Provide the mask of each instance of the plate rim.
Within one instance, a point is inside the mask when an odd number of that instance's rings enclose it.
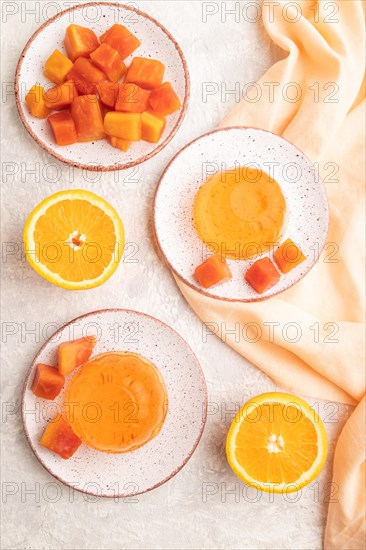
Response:
[[[38,350],[31,363],[25,377],[21,394],[21,419],[24,433],[28,443],[34,455],[45,470],[61,483],[81,493],[95,497],[112,499],[129,498],[149,492],[161,486],[177,475],[184,467],[193,455],[202,437],[207,422],[208,406],[208,390],[205,375],[196,355],[190,346],[182,336],[173,328],[163,321],[147,313],[137,310],[126,308],[105,308],[98,310],[94,310],[76,317],[64,324],[51,335]],[[52,339],[73,323],[89,316],[107,312],[119,312],[137,314],[159,323],[174,333],[188,350],[193,358],[201,378],[203,385],[204,401],[202,411],[200,431],[190,451],[179,466],[167,477],[150,487],[144,490],[132,493],[108,494],[96,494],[81,488],[76,487],[63,479],[52,471],[52,470],[38,454],[28,431],[25,418],[25,397],[28,387],[28,383],[33,371],[38,358]]]
[[[313,268],[317,262],[323,251],[326,243],[326,237],[319,247],[317,255],[314,255],[313,260],[307,271],[294,282],[290,284],[285,288],[265,297],[258,295],[257,297],[244,299],[236,298],[229,298],[214,294],[210,294],[205,290],[194,285],[178,272],[171,263],[165,254],[162,247],[158,236],[157,223],[157,198],[162,181],[171,166],[184,150],[188,148],[195,143],[213,134],[223,132],[234,130],[253,130],[262,132],[273,135],[294,147],[311,165],[315,165],[305,153],[304,153],[293,143],[289,140],[271,131],[258,127],[252,126],[236,125],[222,128],[218,128],[200,135],[189,142],[178,151],[171,159],[160,176],[154,194],[152,208],[152,221],[153,235],[159,251],[172,274],[193,290],[208,298],[231,303],[250,303],[261,302],[277,296],[290,289],[304,278]],[[329,204],[328,197],[324,183],[318,171],[317,172],[319,179],[318,184],[324,193],[326,210],[326,219],[325,236],[328,237],[330,220],[329,211]]]
[[[61,11],[43,23],[31,36],[22,50],[17,63],[14,80],[14,91],[16,107],[20,118],[26,130],[33,140],[47,153],[58,160],[68,165],[78,169],[96,172],[108,172],[128,169],[143,163],[156,155],[168,145],[175,135],[181,126],[185,117],[187,111],[190,98],[191,86],[188,65],[182,49],[176,40],[163,24],[147,13],[141,10],[128,5],[114,2],[107,2],[95,1],[76,5]],[[55,151],[43,143],[27,121],[23,111],[23,107],[20,96],[19,81],[20,72],[28,50],[39,34],[47,27],[62,16],[67,13],[84,8],[90,6],[110,6],[120,9],[125,9],[135,13],[151,21],[165,33],[174,46],[177,51],[182,63],[184,73],[185,87],[185,93],[182,105],[177,122],[166,139],[149,153],[129,162],[110,165],[89,165],[68,159]]]

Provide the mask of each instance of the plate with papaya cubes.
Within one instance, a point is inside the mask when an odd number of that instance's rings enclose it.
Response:
[[[234,127],[210,132],[187,144],[171,161],[162,175],[155,193],[153,209],[153,223],[157,244],[170,269],[191,288],[207,296],[227,301],[250,302],[264,300],[287,290],[299,281],[320,261],[327,237],[329,216],[326,192],[316,168],[306,156],[291,143],[272,133],[253,128]]]
[[[16,70],[15,89],[17,107],[22,121],[32,138],[46,151],[63,162],[82,169],[107,171],[129,168],[147,160],[164,148],[174,136],[184,118],[187,109],[190,91],[189,73],[183,52],[168,30],[152,17],[134,8],[120,4],[104,2],[77,5],[48,20],[30,39],[23,50]]]
[[[58,330],[42,347],[30,366],[23,389],[22,404],[22,420],[27,439],[35,455],[44,467],[59,480],[80,491],[97,496],[112,497],[125,497],[145,492],[169,480],[184,466],[194,452],[203,432],[207,411],[207,388],[202,370],[194,354],[182,337],[166,324],[146,314],[130,310],[111,309],[92,312],[71,321]]]

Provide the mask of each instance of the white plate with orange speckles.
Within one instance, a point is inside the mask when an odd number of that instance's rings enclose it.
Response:
[[[27,43],[21,55],[16,72],[15,83],[16,102],[21,119],[27,130],[34,140],[51,155],[68,164],[82,169],[108,171],[129,168],[147,160],[163,149],[171,140],[183,121],[188,105],[190,90],[189,73],[184,55],[180,47],[168,30],[152,17],[134,7],[110,2],[93,2],[77,5],[59,13],[43,24]],[[67,26],[73,24],[89,27],[99,36],[116,23],[123,24],[142,41],[137,50],[124,61],[128,66],[134,55],[155,58],[163,62],[166,68],[164,80],[172,83],[182,103],[182,109],[167,117],[167,124],[161,140],[156,144],[141,141],[132,144],[128,152],[124,153],[113,147],[105,140],[88,143],[78,143],[63,147],[56,145],[47,121],[38,119],[30,115],[25,102],[25,95],[34,84],[38,83],[47,89],[50,84],[43,74],[43,65],[54,49],[58,49],[64,52],[63,40]]]
[[[33,361],[25,381],[22,400],[22,419],[28,441],[34,453],[43,466],[57,479],[75,489],[94,496],[113,497],[125,497],[142,493],[159,486],[177,474],[192,455],[202,435],[207,415],[207,389],[203,373],[195,356],[186,342],[170,327],[157,319],[143,313],[130,310],[111,309],[88,313],[66,324],[45,343]],[[160,432],[145,445],[131,452],[122,454],[112,454],[100,452],[82,444],[70,459],[65,460],[40,445],[39,441],[48,422],[60,411],[66,388],[73,374],[67,376],[64,388],[54,401],[40,399],[33,394],[31,389],[35,368],[38,363],[56,365],[57,349],[61,342],[72,340],[91,334],[97,335],[97,343],[92,356],[109,351],[127,351],[137,353],[149,360],[157,367],[166,385],[168,396],[168,412]]]
[[[324,247],[327,235],[329,215],[326,192],[315,167],[307,157],[291,143],[272,133],[259,129],[243,127],[233,127],[207,133],[188,144],[172,159],[162,175],[156,190],[153,212],[154,229],[158,245],[167,263],[174,273],[193,289],[207,296],[228,301],[252,302],[266,299],[284,291],[299,281],[315,265]],[[308,258],[287,274],[282,274],[278,283],[260,295],[243,279],[247,269],[258,259],[267,255],[272,258],[277,245],[272,247],[268,254],[260,254],[247,260],[227,260],[233,279],[208,289],[203,289],[194,277],[194,269],[212,254],[199,238],[194,227],[193,216],[194,199],[199,188],[212,173],[239,166],[251,166],[262,170],[275,179],[280,186],[286,202],[287,217],[285,230],[279,244],[288,238],[292,239]]]

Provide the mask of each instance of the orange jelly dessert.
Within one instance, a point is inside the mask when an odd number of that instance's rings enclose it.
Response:
[[[68,421],[75,434],[87,445],[101,451],[111,453],[122,453],[132,451],[145,444],[158,434],[164,422],[168,406],[167,391],[163,380],[156,367],[138,354],[119,352],[108,352],[92,358],[83,365],[70,382],[66,395],[65,410]]]
[[[242,260],[267,252],[282,236],[284,229],[286,210],[286,203],[279,184],[265,172],[259,169],[246,166],[240,166],[235,168],[218,172],[210,176],[197,192],[194,204],[194,224],[198,236],[209,249],[231,259]]]

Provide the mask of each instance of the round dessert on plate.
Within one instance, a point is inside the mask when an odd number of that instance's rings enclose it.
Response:
[[[112,309],[89,313],[66,324],[45,343],[33,361],[25,382],[22,399],[22,419],[28,441],[35,455],[45,468],[60,481],[78,490],[93,495],[107,497],[126,497],[148,491],[169,480],[184,466],[193,453],[202,435],[207,415],[207,389],[203,373],[195,356],[185,341],[169,326],[146,314],[130,310]]]
[[[324,247],[328,229],[328,204],[325,190],[315,167],[307,157],[292,144],[277,135],[255,128],[233,127],[207,133],[186,145],[171,161],[162,175],[156,190],[153,211],[153,222],[157,243],[168,265],[175,275],[198,292],[217,299],[246,302],[263,300],[286,290],[300,280],[316,263]]]
[[[132,451],[147,443],[158,434],[164,422],[168,407],[168,396],[164,381],[157,368],[150,362],[135,353],[110,352],[95,356],[85,363],[69,383],[65,400],[66,417],[71,428],[83,443],[100,451],[112,453],[120,453]],[[91,403],[98,404],[97,416],[91,419],[85,413]],[[73,408],[67,404],[74,404]]]
[[[285,230],[286,203],[279,184],[265,172],[256,168],[246,167],[239,167],[231,170],[220,171],[209,177],[205,183],[200,187],[196,195],[194,205],[194,222],[196,231],[201,241],[213,252],[220,250],[225,257],[233,259],[247,259],[255,255],[259,249],[263,252],[270,250],[270,243],[277,243]]]

